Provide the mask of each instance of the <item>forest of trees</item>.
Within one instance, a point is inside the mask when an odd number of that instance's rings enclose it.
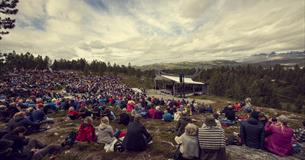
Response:
[[[43,57],[39,55],[35,56],[28,52],[24,54],[18,54],[14,51],[10,53],[0,53],[0,73],[4,73],[13,69],[36,69],[41,70],[45,69],[60,70],[66,70],[81,71],[87,74],[116,74],[120,73],[133,75],[137,77],[146,76],[152,77],[154,74],[154,72],[144,72],[131,66],[131,63],[127,66],[123,65],[111,64],[109,61],[107,64],[104,62],[99,60],[95,60],[90,63],[83,58],[75,60],[67,60],[63,59],[57,60],[52,61],[48,56]]]
[[[253,65],[243,65],[245,66],[210,68],[212,69],[203,70],[196,78],[197,81],[205,82],[209,84],[209,94],[212,95],[231,98],[237,100],[241,100],[247,97],[251,97],[255,105],[274,107],[297,112],[303,111],[305,114],[305,69],[296,65],[294,70],[288,70],[279,65],[265,67]],[[164,72],[178,74],[183,72],[186,75],[192,75],[195,71],[195,69],[185,69],[183,70],[168,70]]]

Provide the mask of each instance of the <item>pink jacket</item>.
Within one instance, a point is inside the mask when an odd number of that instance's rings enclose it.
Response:
[[[134,108],[133,104],[127,104],[126,112],[127,111],[128,112],[132,112],[132,111]]]
[[[265,148],[271,152],[280,156],[287,156],[292,154],[292,143],[293,133],[293,129],[289,128],[288,126],[276,124],[272,124],[269,122],[268,122],[265,127],[265,129],[266,135],[270,135],[269,136],[265,138]]]

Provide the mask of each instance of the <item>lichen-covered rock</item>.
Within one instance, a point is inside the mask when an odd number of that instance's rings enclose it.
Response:
[[[250,147],[241,146],[237,146],[231,145],[233,146],[227,146],[226,148],[227,152],[232,160],[299,160],[301,159],[293,156],[285,157],[280,157],[276,155],[262,150],[249,148]]]

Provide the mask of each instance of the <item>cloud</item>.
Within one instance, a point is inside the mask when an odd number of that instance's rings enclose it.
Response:
[[[303,0],[295,0],[291,1],[285,0],[233,0],[186,0],[169,1],[159,0],[110,0],[60,0],[29,0],[18,2],[19,13],[16,17],[16,28],[12,30],[10,34],[0,41],[1,50],[29,51],[35,54],[47,55],[53,59],[64,58],[68,59],[85,58],[89,60],[97,59],[126,65],[130,62],[135,65],[139,65],[162,62],[195,61],[205,61],[219,59],[227,59],[232,60],[263,52],[297,50],[304,50],[305,36],[304,16],[305,6]]]

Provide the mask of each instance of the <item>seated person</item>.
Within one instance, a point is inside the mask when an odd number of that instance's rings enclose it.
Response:
[[[189,122],[190,124],[191,120],[189,116],[188,116],[186,112],[183,112],[182,114],[182,118],[181,116],[176,126],[176,136],[180,136],[184,133],[185,129],[185,127]]]
[[[258,118],[258,114],[252,113],[250,118],[246,121],[242,121],[240,124],[240,131],[241,143],[242,143],[251,148],[262,149],[264,149],[264,126],[259,122]]]
[[[219,120],[219,114],[217,113],[215,113],[211,116],[213,116],[216,123],[216,125],[218,128],[222,128],[221,122]],[[206,124],[204,122],[202,125],[202,128],[205,127]],[[209,114],[209,116],[210,116],[210,115]]]
[[[127,128],[127,132],[125,137],[123,141],[123,144],[126,150],[129,151],[142,151],[146,150],[147,146],[152,139],[151,135],[149,134],[144,126],[140,121],[141,117],[140,115],[136,115],[133,122],[130,123]]]
[[[3,140],[11,141],[13,142],[11,146],[10,145],[11,150],[11,154],[10,155],[6,155],[8,160],[9,159],[23,159],[28,160],[32,159],[35,160],[39,160],[43,159],[46,155],[51,154],[53,154],[62,150],[64,148],[60,145],[56,145],[52,144],[47,146],[39,141],[34,139],[29,139],[24,136],[25,131],[26,133],[26,128],[24,127],[17,127],[11,132],[2,137]]]
[[[236,102],[233,107],[234,107],[234,110],[238,112],[241,108],[241,106],[239,102]]]
[[[96,136],[95,129],[93,125],[93,121],[91,117],[87,117],[83,120],[85,121],[81,124],[77,133],[76,139],[77,141],[86,142],[96,142]]]
[[[47,119],[47,117],[43,110],[43,105],[38,105],[38,109],[33,111],[31,115],[33,116],[31,116],[33,120],[33,122],[41,122]]]
[[[228,159],[226,155],[225,146],[225,137],[224,130],[220,127],[218,127],[216,122],[214,116],[210,115],[208,116],[207,116],[204,124],[203,127],[199,128],[198,137],[200,148],[201,150],[200,159],[203,160],[215,159],[224,160]]]
[[[174,117],[173,116],[172,114],[167,111],[169,110],[166,110],[163,115],[163,120],[166,122],[172,122]]]
[[[234,122],[236,118],[236,114],[234,113],[236,113],[234,109],[231,104],[227,104],[229,105],[223,109],[222,113],[224,113],[227,120],[229,120],[233,122]]]
[[[152,105],[148,111],[148,117],[154,119],[156,114],[156,110]]]
[[[208,105],[206,109],[206,112],[209,113],[213,113],[213,109],[211,105]]]
[[[111,151],[113,151],[114,145],[116,138],[114,137],[114,133],[113,129],[109,124],[109,118],[107,117],[102,117],[100,125],[96,128],[97,140],[98,144],[99,143],[105,144],[104,150],[105,148],[106,152]]]
[[[157,106],[156,109],[155,115],[155,119],[162,119],[163,115],[163,111],[162,111],[160,106]]]
[[[75,111],[74,107],[70,107],[68,111],[68,117],[72,120],[78,119],[79,115],[80,114],[76,111]]]
[[[197,126],[191,123],[190,123],[185,126],[185,131],[180,137],[176,137],[175,140],[177,144],[180,144],[180,149],[179,147],[180,155],[176,158],[180,159],[183,159],[190,160],[199,158],[199,148],[197,134],[197,130],[198,130]]]
[[[182,116],[182,112],[180,111],[176,111],[178,112],[174,113],[174,121],[179,121],[179,120]]]
[[[265,148],[269,151],[280,156],[287,156],[292,155],[292,149],[293,129],[289,127],[288,126],[288,119],[286,116],[282,115],[278,117],[279,124],[273,124],[272,126],[271,122],[268,122],[265,127],[265,133],[269,135],[265,140]]]
[[[13,119],[10,120],[7,125],[7,131],[11,131],[15,129],[17,127],[23,126],[24,127],[27,129],[27,133],[29,134],[35,132],[37,132],[38,131],[40,127],[40,123],[30,121],[30,120],[25,117],[25,112],[19,112],[14,115]]]
[[[9,119],[13,118],[14,115],[20,111],[17,107],[16,104],[17,103],[10,103],[6,111],[8,115],[7,119],[8,118]]]

